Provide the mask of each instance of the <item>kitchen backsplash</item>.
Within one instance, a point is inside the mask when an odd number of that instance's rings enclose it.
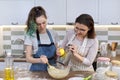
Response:
[[[0,26],[0,54],[3,54],[4,52],[5,51],[10,52],[14,55],[22,55],[24,52],[24,39],[25,29],[26,25],[6,25],[4,26]],[[120,41],[120,25],[95,25],[95,28],[98,40],[100,41],[98,42],[106,42],[110,43],[115,41],[118,42],[118,43],[119,46]],[[61,43],[63,39],[66,34],[66,30],[73,29],[74,26],[70,25],[48,25],[47,28],[55,30],[58,34],[60,38],[60,43]],[[120,49],[120,46],[117,47],[119,48],[117,49]]]
[[[24,28],[26,27],[21,26],[17,26],[13,25],[15,26],[11,26],[7,25],[9,26],[2,26],[0,27],[1,29],[1,35],[2,33],[1,38],[2,36],[1,41],[1,45],[2,49],[0,53],[4,53],[6,50],[6,52],[10,52],[14,55],[19,55],[23,54],[24,50]]]

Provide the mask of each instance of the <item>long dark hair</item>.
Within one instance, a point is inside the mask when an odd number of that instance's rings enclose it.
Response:
[[[83,24],[87,26],[89,30],[87,34],[87,37],[92,39],[95,38],[96,34],[95,33],[94,25],[94,21],[92,17],[93,16],[91,16],[88,14],[82,14],[76,18],[75,23],[78,23]]]

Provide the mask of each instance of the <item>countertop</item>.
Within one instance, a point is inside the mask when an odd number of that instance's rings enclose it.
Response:
[[[62,80],[67,80],[72,77],[86,77],[93,74],[95,72],[82,71],[71,71],[68,76],[63,79],[59,79]],[[30,72],[30,76],[32,77],[36,77],[37,75],[37,78],[47,78],[47,80],[57,80],[55,79],[54,79],[51,77],[50,76],[48,73],[49,72],[43,71],[44,72],[40,71],[42,72]],[[0,71],[0,78],[3,78],[4,74],[3,71]]]
[[[116,57],[111,57],[111,60],[119,60],[120,62],[120,54],[116,55]]]
[[[26,62],[26,58],[14,58],[14,62]],[[4,58],[0,58],[0,62],[4,62]]]
[[[85,77],[86,77],[93,74],[95,72],[81,71],[71,71],[67,77],[63,79],[66,80],[67,80],[72,77],[80,77],[78,76],[82,77],[80,76]],[[39,78],[44,78],[44,77],[48,79],[49,80],[56,80],[54,79],[53,78],[49,76],[48,72],[42,71],[44,72],[30,72],[30,76],[34,77],[37,76]],[[14,61],[17,62],[26,62],[26,59],[24,58],[14,58]],[[120,54],[115,57],[111,57],[111,60],[120,60]],[[0,71],[0,78],[3,78],[4,74],[4,72],[2,71]],[[4,58],[0,58],[0,62],[3,62],[4,60]]]
[[[14,61],[17,62],[26,62],[26,58],[14,58]],[[116,57],[108,57],[112,60],[119,60],[120,62],[120,54],[116,55]],[[0,58],[0,62],[4,62],[4,58]]]

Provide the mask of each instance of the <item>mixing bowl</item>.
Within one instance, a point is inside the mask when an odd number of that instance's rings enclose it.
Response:
[[[48,67],[48,72],[51,77],[55,79],[60,79],[64,78],[69,74],[70,68],[69,66],[58,66],[60,67],[57,66],[53,67],[55,66],[51,67]]]

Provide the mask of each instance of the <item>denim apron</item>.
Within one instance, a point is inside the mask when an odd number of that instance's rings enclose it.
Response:
[[[41,44],[40,37],[39,38],[39,33],[40,32],[36,31],[38,43],[38,51],[36,52],[37,53],[32,56],[35,58],[40,58],[41,55],[46,55],[50,64],[53,65],[57,64],[56,63],[56,57],[55,59],[56,53],[56,48],[51,35],[49,31],[47,30],[46,30],[48,35],[51,42],[50,44]],[[39,63],[32,63],[30,70],[31,71],[47,71],[47,67],[48,65],[47,64]]]

